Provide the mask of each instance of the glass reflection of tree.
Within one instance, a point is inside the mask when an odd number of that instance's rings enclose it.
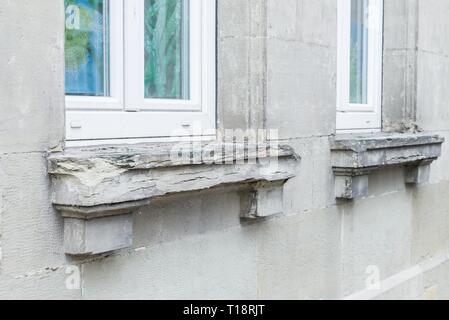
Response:
[[[152,98],[183,98],[182,81],[183,81],[182,72],[182,59],[187,57],[182,57],[182,24],[183,0],[145,0],[145,96]]]
[[[77,10],[71,14],[80,16],[74,17],[66,16],[67,19],[78,19],[79,25],[73,28],[66,28],[65,33],[65,55],[66,71],[76,74],[81,78],[80,74],[83,69],[86,74],[84,79],[87,83],[79,84],[80,91],[90,91],[88,92],[77,92],[80,94],[87,94],[104,95],[104,42],[103,35],[105,30],[103,20],[103,13],[104,9],[103,0],[65,0],[65,7],[76,6]]]

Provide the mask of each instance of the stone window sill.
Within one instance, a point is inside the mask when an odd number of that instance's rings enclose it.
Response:
[[[133,211],[159,198],[183,192],[195,192],[228,185],[235,185],[246,192],[241,192],[241,218],[263,218],[282,213],[283,184],[294,176],[298,158],[292,149],[287,146],[273,148],[268,145],[248,145],[207,143],[198,145],[173,143],[129,146],[123,146],[67,149],[64,153],[51,153],[48,158],[48,168],[52,183],[52,202],[64,218],[64,245],[66,253],[72,255],[90,255],[99,254],[132,246],[133,232]]]
[[[376,134],[352,135],[338,135],[331,140],[332,165],[335,176],[335,186],[336,198],[349,200],[368,195],[369,176],[373,171],[392,166],[403,166],[407,167],[405,180],[406,184],[417,184],[427,182],[429,178],[430,164],[441,156],[441,150],[444,139],[439,136],[425,133],[413,134],[397,134],[380,133]]]

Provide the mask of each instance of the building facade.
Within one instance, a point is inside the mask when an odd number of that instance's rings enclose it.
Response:
[[[94,69],[102,75],[82,86],[81,75],[92,78],[93,50],[85,61],[66,41],[70,31],[83,31],[83,1],[41,0],[0,0],[0,243],[0,299],[445,299],[449,298],[449,176],[449,157],[444,140],[449,134],[449,110],[446,105],[449,93],[449,33],[449,0],[217,0],[180,1],[178,20],[186,24],[173,31],[179,42],[169,42],[161,59],[160,51],[144,48],[158,34],[144,22],[157,1],[109,1],[109,24],[100,19],[108,37],[98,50],[108,68]],[[260,134],[261,154],[246,140],[221,141],[227,131]],[[172,64],[162,72],[159,65],[152,70],[149,61],[159,61],[175,51]],[[213,162],[193,155],[207,147]],[[84,61],[86,70],[71,69],[74,60]],[[198,122],[205,141],[199,142],[194,131]],[[188,158],[178,157],[188,144]],[[231,152],[217,154],[231,145]]]

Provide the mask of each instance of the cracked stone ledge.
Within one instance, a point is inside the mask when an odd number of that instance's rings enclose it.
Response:
[[[241,216],[246,219],[262,219],[282,213],[283,186],[287,180],[294,177],[299,158],[291,147],[265,144],[254,145],[230,143],[226,144],[214,143],[194,144],[155,144],[135,146],[84,148],[70,149],[61,153],[51,153],[48,157],[48,169],[52,183],[52,202],[64,218],[64,238],[66,254],[75,255],[95,255],[132,246],[133,212],[159,198],[180,193],[202,191],[229,185],[239,185],[241,197]]]
[[[335,176],[335,186],[336,198],[349,200],[368,195],[369,174],[386,167],[397,166],[407,167],[405,179],[406,184],[420,184],[429,181],[430,164],[441,156],[441,151],[444,140],[441,136],[424,133],[413,134],[379,133],[377,134],[346,135],[338,135],[331,140],[332,165]]]

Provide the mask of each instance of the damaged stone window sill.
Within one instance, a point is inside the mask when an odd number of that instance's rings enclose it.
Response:
[[[158,199],[179,193],[201,191],[223,186],[236,185],[241,191],[241,218],[263,218],[282,213],[283,199],[283,187],[287,180],[294,177],[295,169],[299,158],[289,146],[278,147],[265,144],[252,145],[231,143],[227,144],[213,143],[167,143],[126,146],[80,148],[72,148],[60,153],[50,153],[48,159],[48,169],[52,183],[52,200],[55,207],[64,217],[64,245],[66,253],[72,255],[90,255],[99,254],[132,246],[133,232],[133,212],[138,209]]]
[[[406,167],[405,184],[419,184],[429,181],[430,164],[441,156],[441,151],[444,138],[426,133],[412,134],[376,133],[374,134],[350,134],[338,135],[331,140],[332,165],[335,178],[335,186],[336,198],[349,200],[368,195],[369,178],[370,174],[385,167],[398,166]]]

